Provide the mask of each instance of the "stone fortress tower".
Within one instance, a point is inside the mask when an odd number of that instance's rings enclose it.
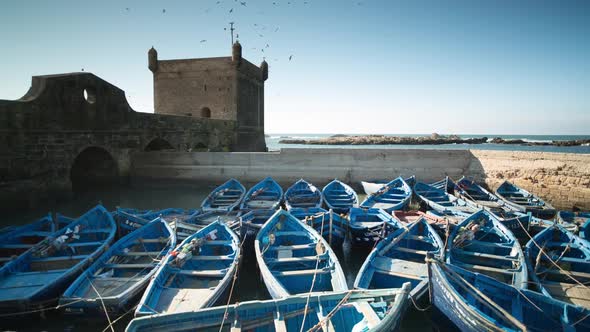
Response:
[[[268,77],[268,64],[264,60],[259,67],[242,58],[242,46],[236,41],[232,47],[232,57],[224,57],[165,60],[159,60],[157,52],[153,47],[148,51],[148,67],[153,73],[154,95],[154,103],[155,113],[217,119],[224,120],[237,121],[237,151],[262,151],[266,150],[264,138],[264,83]]]

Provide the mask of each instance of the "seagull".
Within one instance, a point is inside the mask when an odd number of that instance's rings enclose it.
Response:
[[[129,8],[128,7],[124,8],[127,10],[125,11],[129,11]]]
[[[81,71],[84,72],[84,68],[81,68]]]
[[[220,4],[221,1],[217,1],[216,4]]]
[[[233,8],[231,9],[230,9],[229,13],[232,13],[233,12]]]
[[[291,61],[293,56],[294,55],[290,55],[289,57],[289,61]]]
[[[241,2],[239,3],[243,6],[246,6],[246,2]]]
[[[269,44],[267,44],[266,43],[265,48],[268,48],[269,46]]]
[[[162,13],[166,13],[166,9],[162,9]]]
[[[204,39],[199,42],[202,43],[203,43],[207,41],[207,40]]]
[[[277,27],[274,32],[278,32],[279,28],[280,27]]]

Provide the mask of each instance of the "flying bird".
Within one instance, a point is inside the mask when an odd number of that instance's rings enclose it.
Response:
[[[241,2],[239,3],[243,6],[246,6],[246,2]]]
[[[233,12],[233,8],[231,9],[230,9],[229,13],[232,13]]]
[[[293,56],[294,55],[290,55],[289,57],[289,61],[291,61]]]
[[[266,43],[265,48],[268,48],[269,46],[269,44],[267,44]]]
[[[204,39],[199,42],[202,43],[203,43],[207,41],[207,40]]]
[[[166,9],[162,9],[162,13],[166,13]]]
[[[278,32],[279,28],[278,26],[274,31],[274,32]]]

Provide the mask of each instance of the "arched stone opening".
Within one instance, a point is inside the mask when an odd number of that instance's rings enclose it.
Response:
[[[208,107],[204,107],[202,108],[201,109],[201,117],[206,118],[211,118],[211,111]]]
[[[208,147],[203,143],[202,142],[198,142],[198,143],[194,145],[194,147],[192,151],[199,152],[204,152],[208,151]]]
[[[175,150],[173,146],[167,141],[159,137],[154,139],[145,147],[144,151],[148,152],[151,151],[155,151],[168,150],[173,151]]]
[[[110,153],[104,149],[99,147],[88,147],[78,154],[73,163],[70,170],[70,178],[72,185],[73,191],[84,191],[99,187],[109,186],[118,182],[119,173],[117,163]]]

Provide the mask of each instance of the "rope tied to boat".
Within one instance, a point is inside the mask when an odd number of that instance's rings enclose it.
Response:
[[[549,256],[544,250],[544,246],[542,249],[539,245],[530,234],[524,227],[520,221],[521,220],[517,220],[520,226],[524,231],[527,236],[529,237],[532,242],[539,250],[539,255],[540,257],[541,253],[547,258],[549,262],[559,269],[561,271],[565,273],[565,276],[569,278],[574,281],[574,283],[584,288],[588,289],[588,286],[578,280],[573,276],[571,274],[569,271],[565,270],[555,262]],[[574,288],[575,285],[570,286]],[[584,319],[580,320],[581,321]]]
[[[233,293],[234,287],[237,281],[238,277],[238,266],[235,266],[234,270],[232,283],[229,294],[228,295],[228,300],[226,304],[222,322],[221,321],[219,332],[221,332],[226,321],[228,317],[228,313],[229,307]],[[239,249],[240,247],[240,255],[238,258],[238,265],[241,258],[243,245],[247,239],[248,235],[247,231],[242,240],[241,238]],[[275,234],[270,234],[273,235]],[[274,244],[274,239],[273,242]],[[269,246],[270,248],[270,243]]]
[[[98,291],[96,287],[94,285],[92,281],[88,276],[89,275],[85,275],[90,285],[99,298],[102,308],[109,323],[109,326],[112,332],[115,332],[114,328],[112,326],[112,320],[111,320],[107,309],[103,299],[101,295]]]
[[[314,332],[326,325],[326,324],[337,312],[344,304],[346,304],[353,292],[353,290],[349,290],[347,293],[331,311],[320,321],[309,329],[308,328],[307,332]],[[303,327],[303,322],[302,324],[302,329]]]
[[[314,272],[310,289],[306,300],[306,304],[304,308],[304,312],[302,321],[300,329],[300,332],[303,332],[308,311],[310,298],[315,284],[317,273],[321,256],[319,252],[319,247],[318,247],[321,243],[319,240],[316,247],[316,262]],[[321,228],[319,228],[323,230],[324,222],[325,217],[322,217]]]

